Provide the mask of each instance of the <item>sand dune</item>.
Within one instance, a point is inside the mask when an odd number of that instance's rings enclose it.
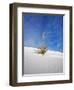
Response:
[[[49,73],[62,73],[63,71],[63,53],[55,51],[48,50],[44,55],[38,54],[37,51],[39,49],[30,47],[24,47],[24,66],[23,73],[24,75],[29,74],[34,74]]]

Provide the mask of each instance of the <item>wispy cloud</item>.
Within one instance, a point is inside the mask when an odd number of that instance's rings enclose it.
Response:
[[[43,32],[42,35],[42,39],[45,39],[46,37],[46,32]]]
[[[44,39],[48,37],[48,35],[51,35],[53,33],[49,31],[50,32],[46,32],[46,31],[42,33],[42,39]]]

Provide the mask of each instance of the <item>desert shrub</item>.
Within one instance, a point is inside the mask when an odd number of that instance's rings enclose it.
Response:
[[[39,49],[37,53],[40,54],[44,55],[48,49],[45,47],[39,47],[41,48],[37,48]]]

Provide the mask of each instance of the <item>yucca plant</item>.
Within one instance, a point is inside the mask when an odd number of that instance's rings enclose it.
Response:
[[[42,47],[38,48],[38,49],[37,53],[40,54],[44,55],[48,49],[46,48],[48,47]]]

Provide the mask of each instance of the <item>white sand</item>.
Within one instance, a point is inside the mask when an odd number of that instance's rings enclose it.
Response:
[[[38,48],[37,50],[37,48],[25,47],[24,48],[24,70],[23,68],[24,75],[27,74],[37,74],[41,73],[39,74],[44,73],[62,73],[63,71],[63,53],[49,50],[43,55],[37,53]]]

